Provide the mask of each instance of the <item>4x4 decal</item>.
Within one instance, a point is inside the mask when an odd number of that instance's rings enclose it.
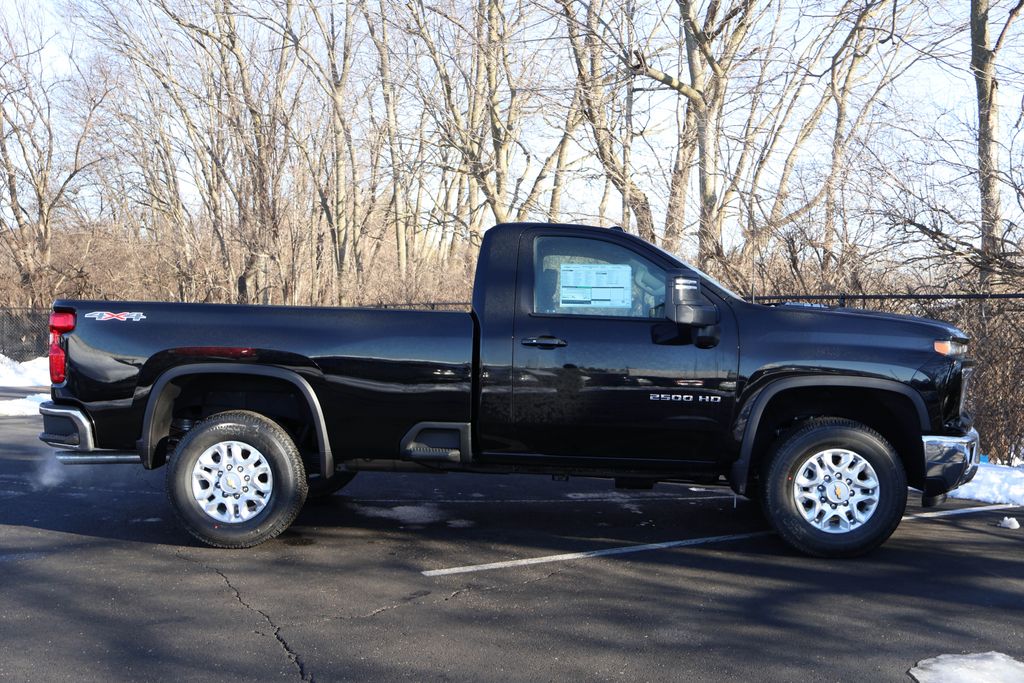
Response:
[[[86,313],[85,318],[93,318],[99,321],[107,321],[111,320],[124,321],[128,320],[137,321],[147,318],[142,312],[125,312],[117,313],[101,311]]]

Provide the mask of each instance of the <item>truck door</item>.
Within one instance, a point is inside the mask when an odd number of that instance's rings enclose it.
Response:
[[[609,231],[609,236],[547,229],[524,232],[519,251],[519,276],[513,329],[512,416],[516,443],[510,448],[525,454],[595,459],[627,458],[654,465],[668,461],[707,462],[718,460],[732,417],[738,361],[737,335],[732,311],[724,301],[705,295],[719,310],[717,342],[712,348],[697,348],[695,331],[668,321],[665,314],[666,270],[676,266],[660,253]]]

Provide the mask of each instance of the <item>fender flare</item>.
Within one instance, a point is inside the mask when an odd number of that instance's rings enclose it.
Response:
[[[150,390],[143,419],[142,433],[137,445],[145,469],[153,469],[156,446],[159,439],[153,435],[170,427],[170,408],[178,393],[171,384],[175,380],[188,376],[218,374],[229,374],[267,377],[288,382],[296,388],[307,403],[314,422],[321,472],[334,473],[334,462],[322,408],[318,398],[308,381],[297,372],[274,366],[225,363],[197,363],[175,367],[161,374]]]
[[[899,394],[910,400],[917,414],[922,435],[929,432],[931,425],[927,408],[920,393],[903,383],[888,379],[852,376],[813,376],[780,379],[774,381],[762,390],[753,398],[749,415],[745,425],[738,458],[731,466],[729,480],[731,487],[736,493],[745,494],[753,451],[754,442],[764,410],[775,396],[785,390],[808,387],[829,387],[860,388]]]

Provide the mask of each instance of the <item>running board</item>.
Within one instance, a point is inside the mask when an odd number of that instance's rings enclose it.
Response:
[[[434,462],[467,463],[471,461],[470,428],[469,423],[441,422],[421,422],[412,427],[401,441],[401,456],[406,459],[415,461]]]
[[[137,453],[126,451],[122,452],[114,451],[100,452],[58,451],[56,456],[58,461],[65,465],[87,465],[110,464],[142,464],[141,456]]]

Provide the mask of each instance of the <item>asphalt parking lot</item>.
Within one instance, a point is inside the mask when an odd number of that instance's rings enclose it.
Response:
[[[917,517],[916,501],[893,538],[875,554],[855,560],[825,561],[802,557],[782,546],[750,503],[724,489],[661,484],[652,491],[615,491],[609,482],[581,478],[559,483],[546,478],[361,474],[348,488],[322,504],[309,504],[289,533],[248,552],[200,548],[177,526],[163,492],[163,473],[126,465],[61,467],[37,440],[38,418],[0,418],[0,677],[13,680],[616,680],[909,680],[905,672],[919,660],[942,654],[999,651],[1024,660],[1024,532],[995,527],[1004,514],[1024,515],[1024,510],[978,510],[951,516]],[[637,552],[592,556],[592,552],[646,545],[665,544]],[[959,501],[941,510],[981,507]]]

